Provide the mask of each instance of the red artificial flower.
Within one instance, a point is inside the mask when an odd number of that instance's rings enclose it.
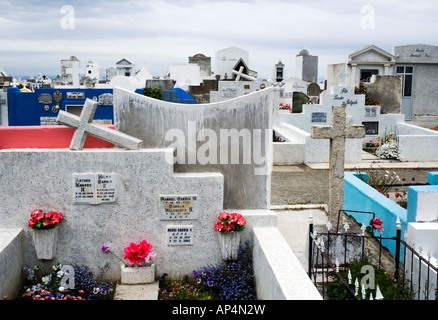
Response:
[[[382,220],[378,218],[374,218],[373,220],[372,218],[372,226],[377,229],[379,229],[383,228],[383,224]]]
[[[143,259],[144,258],[139,258],[138,253],[139,249],[140,251],[139,245],[133,242],[131,242],[128,246],[124,248],[124,250],[125,254],[124,259],[128,259],[130,264],[139,263],[141,263]]]
[[[145,258],[149,253],[152,248],[152,244],[149,244],[146,240],[142,240],[139,245],[139,250],[138,254],[139,258]]]
[[[395,195],[396,198],[400,197],[400,193],[398,192],[396,192]]]
[[[379,189],[377,188],[376,188],[377,191],[381,193],[383,192]]]

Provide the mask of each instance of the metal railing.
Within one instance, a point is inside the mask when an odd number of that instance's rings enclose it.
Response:
[[[336,282],[344,287],[339,289],[349,293],[350,297],[359,300],[365,299],[364,294],[360,294],[357,282],[352,284],[352,279],[345,278],[343,274],[349,268],[351,261],[370,258],[366,251],[372,245],[374,249],[372,257],[378,267],[386,270],[388,274],[393,276],[394,281],[405,286],[410,298],[421,300],[438,299],[437,289],[438,285],[438,268],[431,263],[430,253],[426,258],[422,255],[421,248],[417,251],[413,246],[407,244],[401,237],[401,224],[397,218],[396,233],[395,237],[382,237],[381,232],[378,237],[366,231],[366,227],[362,225],[360,233],[348,232],[350,228],[348,222],[344,224],[341,232],[339,226],[340,218],[342,213],[352,212],[371,215],[374,219],[375,213],[371,212],[347,211],[341,210],[338,215],[337,225],[334,229],[329,221],[325,227],[327,232],[317,232],[313,223],[313,216],[309,220],[308,275],[320,292],[324,299],[328,299],[327,289],[329,284]],[[389,254],[388,250],[382,245],[382,240],[390,240],[395,241],[395,257]],[[374,299],[384,299],[379,291]],[[382,255],[387,263],[382,264]],[[404,256],[400,256],[403,249]],[[408,235],[404,234],[405,241]]]

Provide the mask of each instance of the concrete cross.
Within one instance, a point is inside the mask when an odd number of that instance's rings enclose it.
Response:
[[[123,133],[92,122],[98,103],[90,99],[87,99],[83,107],[80,117],[60,110],[57,119],[58,122],[76,130],[74,134],[69,148],[72,150],[82,150],[87,134],[91,135],[127,149],[131,149],[135,150],[140,148],[143,141]]]
[[[79,87],[80,85],[80,75],[85,73],[86,69],[84,69],[80,68],[77,64],[74,64],[71,68],[67,68],[66,70],[66,74],[72,76],[72,85],[75,87]]]
[[[336,222],[338,211],[343,209],[344,179],[345,145],[345,139],[348,138],[357,139],[365,137],[365,130],[363,125],[350,125],[346,126],[346,118],[345,105],[340,106],[332,106],[331,117],[331,126],[311,126],[311,138],[316,139],[330,139],[329,168],[329,201],[328,208],[329,218],[332,222]]]
[[[248,80],[254,81],[258,80],[255,78],[250,76],[243,73],[244,68],[242,65],[239,70],[240,71],[232,70],[232,73],[236,75],[236,77],[235,81],[239,81],[241,77],[242,77]]]

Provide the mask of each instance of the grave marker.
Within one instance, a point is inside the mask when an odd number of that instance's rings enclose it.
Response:
[[[116,188],[117,180],[117,173],[73,173],[73,198],[75,204],[90,204],[111,203],[116,201],[117,187]]]
[[[330,139],[329,168],[329,202],[328,206],[329,220],[334,221],[337,219],[337,215],[340,209],[341,211],[343,205],[344,175],[345,149],[345,138],[358,139],[365,137],[365,130],[363,125],[350,125],[346,126],[346,118],[345,105],[342,106],[332,106],[331,119],[331,126],[311,126],[311,138],[316,139]]]
[[[98,124],[92,122],[95,113],[98,105],[98,103],[90,99],[86,99],[85,105],[83,106],[80,117],[66,112],[60,109],[57,119],[57,122],[61,123],[71,128],[76,129],[71,142],[70,147],[71,150],[82,150],[87,134],[107,141],[124,148],[135,150],[140,149],[140,145],[142,144],[142,140],[133,137],[118,131],[116,131]]]
[[[198,196],[196,195],[160,195],[160,220],[198,220],[198,210],[197,206]]]

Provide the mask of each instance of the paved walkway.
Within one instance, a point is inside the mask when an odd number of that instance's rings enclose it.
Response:
[[[284,210],[285,206],[273,206],[272,208],[278,215],[278,228],[288,244],[301,263],[304,269],[307,271],[308,265],[308,239],[309,221],[310,213],[313,217],[314,225],[325,225],[327,222],[327,214],[323,205],[298,205],[296,206],[286,206],[287,210]]]

